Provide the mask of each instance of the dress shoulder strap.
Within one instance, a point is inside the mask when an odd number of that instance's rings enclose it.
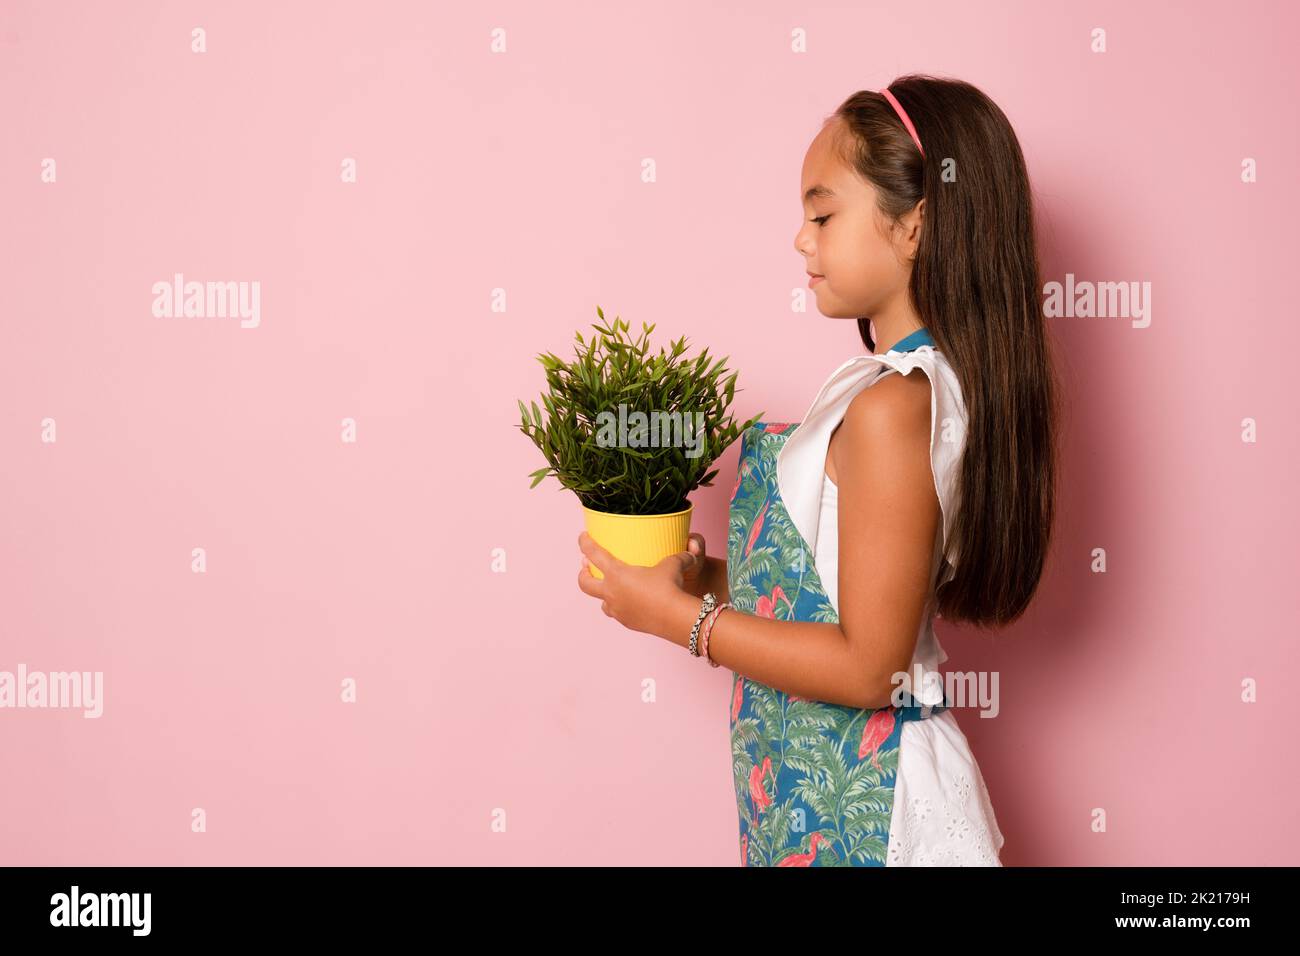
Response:
[[[886,374],[895,372],[906,375],[918,370],[928,378],[931,388],[931,422],[930,451],[932,474],[942,514],[941,526],[944,561],[936,586],[951,578],[957,560],[952,534],[960,501],[960,466],[965,447],[967,416],[958,378],[944,356],[932,346],[924,345],[909,351],[855,356],[836,369],[825,382],[796,430],[789,436],[777,457],[777,477],[780,494],[793,523],[814,553],[821,506],[825,461],[831,435],[843,418],[852,399]]]

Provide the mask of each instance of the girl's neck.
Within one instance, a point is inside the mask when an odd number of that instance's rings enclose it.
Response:
[[[888,351],[895,345],[909,335],[923,328],[923,324],[914,315],[905,317],[873,319],[872,326],[875,336],[875,345],[874,354],[881,354]]]

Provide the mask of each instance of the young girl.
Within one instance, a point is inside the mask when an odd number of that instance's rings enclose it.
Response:
[[[800,423],[758,423],[744,433],[730,509],[727,560],[706,556],[703,538],[693,534],[690,549],[649,568],[623,564],[582,533],[579,586],[624,626],[662,637],[735,672],[729,707],[742,865],[998,865],[1003,841],[980,770],[956,721],[938,666],[947,658],[932,629],[935,616],[980,627],[1007,625],[1023,613],[1038,585],[1053,523],[1057,394],[1041,310],[1030,188],[1020,146],[1003,112],[976,88],[958,81],[909,74],[879,92],[856,92],[824,123],[804,158],[800,191],[806,215],[796,238],[821,315],[855,319],[869,354],[853,356],[830,375]]]

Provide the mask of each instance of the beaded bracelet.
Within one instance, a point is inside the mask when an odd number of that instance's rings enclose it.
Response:
[[[716,606],[716,597],[711,591],[703,596],[702,606],[696,621],[691,631],[688,651],[693,656],[699,656],[697,645],[699,630],[704,619]]]
[[[708,659],[711,666],[716,668],[720,665],[709,656],[708,644],[710,635],[717,618],[723,609],[734,607],[730,602],[725,602],[719,605],[711,612],[702,629],[701,644],[701,654]]]

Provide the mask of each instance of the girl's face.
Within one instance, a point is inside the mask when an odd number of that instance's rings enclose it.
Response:
[[[891,232],[876,205],[876,191],[845,162],[836,146],[838,137],[847,134],[837,119],[825,125],[808,149],[802,168],[800,191],[804,208],[804,220],[795,238],[795,249],[806,258],[806,271],[822,278],[809,278],[820,312],[829,318],[871,318],[894,312],[901,302],[906,307],[911,269],[919,239],[924,199]]]

